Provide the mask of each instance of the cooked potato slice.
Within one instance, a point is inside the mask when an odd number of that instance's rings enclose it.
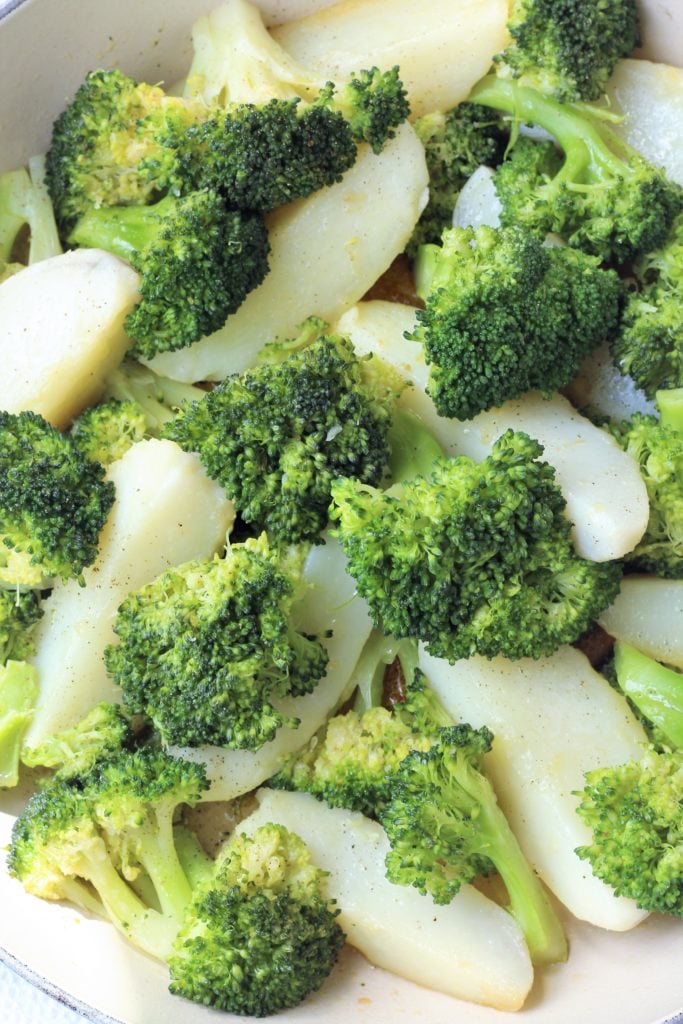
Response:
[[[418,17],[414,0],[342,0],[342,2],[276,29],[273,33],[282,46],[302,63],[333,79],[344,80],[353,72],[376,65],[384,69],[398,64],[409,95],[413,116],[418,117],[432,110],[447,110],[467,97],[472,87],[488,70],[494,55],[504,48],[508,39],[506,25],[508,6],[506,0],[433,0],[420,6]]]
[[[619,640],[631,644],[651,657],[683,669],[683,581],[662,579],[657,577],[632,575],[623,580],[621,591],[613,605],[600,615],[600,623],[606,631]]]
[[[117,257],[99,250],[79,249],[35,264],[7,279],[0,287],[0,359],[3,369],[0,379],[0,408],[14,413],[26,410],[38,412],[56,427],[63,428],[83,409],[99,397],[104,378],[122,359],[130,343],[123,329],[124,320],[139,298],[137,273]]]

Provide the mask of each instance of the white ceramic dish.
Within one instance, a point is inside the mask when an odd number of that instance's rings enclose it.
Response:
[[[101,0],[96,4],[73,0],[0,0],[0,60],[4,84],[0,97],[0,171],[19,165],[31,154],[46,149],[51,122],[90,67],[117,66],[148,81],[177,79],[187,66],[190,52],[189,27],[194,18],[212,6],[212,0]],[[237,1020],[176,999],[166,992],[165,969],[126,945],[109,925],[83,916],[72,908],[31,899],[0,867],[0,958],[41,987],[98,1022],[112,1020],[126,1024],[193,1024]],[[617,1021],[621,1024],[682,1024],[680,966],[683,961],[683,929],[678,921],[652,917],[632,932],[618,936],[569,920],[570,962],[541,972],[522,1015],[533,1024],[569,1024]],[[411,1022],[418,1024],[494,1024],[513,1015],[458,1002],[373,968],[360,956],[347,949],[338,968],[320,992],[298,1009],[281,1015],[281,1020],[302,1024],[324,1021],[328,1024]],[[683,0],[648,0],[644,3],[646,56],[675,63],[683,62]],[[260,0],[270,21],[280,22],[331,2],[327,0]],[[0,794],[0,850],[7,845],[14,815],[21,806],[21,793]]]

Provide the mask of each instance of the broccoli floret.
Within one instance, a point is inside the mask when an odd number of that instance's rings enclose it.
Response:
[[[298,64],[270,35],[257,8],[245,2],[233,0],[193,25],[194,57],[187,79],[185,94],[191,98],[199,97],[206,103],[230,107],[245,104],[263,106],[274,100],[303,100],[297,111],[300,116],[307,114],[311,104],[343,117],[355,142],[368,142],[375,152],[379,152],[386,141],[394,136],[396,128],[408,117],[410,110],[397,67],[383,72],[376,67],[355,73],[346,83],[336,86],[319,78],[314,72]],[[330,119],[316,115],[316,141],[321,125],[328,132],[332,126],[332,141],[340,142],[342,128]],[[260,138],[256,141],[260,148],[266,142]],[[264,148],[264,158],[269,159],[271,154]],[[259,167],[259,179],[264,172]]]
[[[616,895],[631,898],[643,909],[683,916],[683,753],[680,749],[658,752],[652,748],[645,752],[641,760],[614,767],[596,769],[586,774],[586,786],[577,810],[582,819],[593,831],[592,843],[576,850],[578,856],[589,862],[594,874],[613,888]]]
[[[71,781],[56,781],[33,796],[14,825],[8,859],[9,873],[18,878],[29,892],[45,899],[65,899],[108,918],[135,944],[162,961],[167,959],[191,897],[190,885],[180,865],[173,842],[173,816],[181,803],[196,803],[208,785],[203,766],[174,758],[157,750],[145,749],[131,753],[127,752],[98,763],[88,775]],[[142,871],[153,884],[160,911],[143,903],[128,883]]]
[[[658,743],[683,749],[683,674],[656,661],[626,643],[617,642],[615,646],[614,671],[618,687],[624,693],[639,715],[655,728]]]
[[[159,352],[183,348],[222,326],[229,314],[237,310],[248,293],[261,283],[267,273],[269,245],[266,227],[260,215],[229,210],[217,193],[205,189],[180,197],[168,196],[152,206],[104,207],[87,211],[76,224],[69,236],[71,244],[107,250],[128,261],[141,275],[141,301],[126,318],[125,329],[135,343],[133,353],[150,359]]]
[[[323,736],[315,736],[306,748],[294,756],[267,784],[274,788],[308,792],[332,806],[361,812],[367,816],[377,818],[390,798],[398,766],[412,750],[427,751],[435,741],[441,727],[453,723],[418,669],[407,684],[405,701],[394,705],[391,710],[381,706],[369,707],[360,714],[353,709],[329,719]]]
[[[422,248],[417,262],[427,259],[430,273],[420,273],[427,308],[417,311],[418,328],[410,337],[423,342],[430,369],[429,392],[440,414],[464,420],[535,388],[548,394],[570,383],[586,355],[604,341],[612,338],[618,332],[623,286],[615,271],[601,269],[598,259],[565,247],[545,247],[540,240],[520,228],[453,228],[444,232],[442,246]]]
[[[298,337],[265,353],[271,362],[226,379],[200,401],[184,409],[167,427],[164,434],[186,450],[198,453],[209,475],[221,484],[245,522],[267,531],[272,540],[285,543],[319,539],[327,524],[332,481],[338,477],[352,477],[366,483],[379,484],[388,466],[389,453],[387,435],[398,384],[397,377],[376,358],[358,360],[348,339],[327,333],[325,323],[312,317],[302,325]]]
[[[533,962],[544,963],[567,959],[567,945],[562,927],[541,884],[523,855],[497,800],[494,790],[480,769],[483,757],[491,748],[493,737],[486,727],[476,730],[468,725],[457,725],[442,730],[437,741],[426,751],[414,750],[400,765],[389,802],[380,817],[392,847],[387,858],[387,876],[393,883],[413,886],[442,904],[450,902],[462,886],[482,874],[499,873],[507,888],[510,901],[509,909],[522,927]]]
[[[29,767],[44,767],[54,771],[52,778],[56,780],[69,779],[87,775],[98,761],[111,757],[132,746],[133,736],[129,716],[119,704],[100,703],[73,727],[51,736],[35,747],[22,750],[21,761]]]
[[[486,108],[468,103],[464,103],[446,113],[433,112],[417,120],[413,126],[424,146],[429,178],[429,201],[416,226],[407,249],[409,255],[414,258],[420,244],[438,244],[444,229],[451,226],[453,212],[458,195],[468,178],[483,164],[494,168],[502,160],[508,139],[508,133],[499,117]]]
[[[34,668],[24,662],[10,660],[0,668],[0,789],[16,786],[18,781],[20,753],[24,735],[31,721],[38,693],[37,675]]]
[[[31,412],[15,414],[0,411],[0,587],[38,588],[49,584],[53,578],[79,577],[84,567],[92,563],[97,553],[98,538],[114,500],[114,484],[104,480],[104,468],[85,457],[68,436],[63,435],[39,415]]]
[[[512,0],[510,17],[507,26],[513,41],[496,59],[501,75],[508,73],[562,100],[593,100],[601,96],[618,61],[627,56],[640,43],[637,7],[633,0]]]
[[[679,215],[674,222],[668,237],[660,249],[647,254],[633,266],[641,288],[630,295],[624,314],[621,333],[612,346],[615,363],[623,374],[631,376],[651,399],[659,389],[676,389],[683,385],[683,326],[680,310],[683,303],[683,215]]]
[[[169,961],[172,993],[214,1008],[242,1015],[265,1016],[296,1005],[318,989],[333,968],[345,939],[336,919],[337,911],[325,894],[324,873],[313,865],[307,848],[299,837],[279,825],[269,824],[257,829],[252,837],[242,835],[232,840],[218,863],[214,879],[196,893]]]
[[[4,665],[9,660],[24,661],[36,651],[33,636],[37,624],[44,612],[38,594],[32,590],[26,591],[8,590],[0,588],[0,665]]]
[[[15,265],[19,270],[25,264],[32,264],[62,253],[52,206],[45,185],[45,158],[35,157],[29,161],[28,168],[8,172],[0,176],[0,271],[11,270]],[[29,232],[27,250],[22,252],[22,235],[25,228]]]
[[[271,698],[309,694],[326,671],[327,652],[318,640],[296,631],[291,619],[301,580],[302,552],[293,550],[279,556],[270,551],[265,534],[258,539],[230,546],[223,559],[190,562],[167,571],[140,590],[128,596],[119,609],[114,629],[121,642],[107,648],[105,659],[108,671],[122,688],[124,702],[133,713],[148,715],[165,743],[194,746],[208,744],[256,750],[282,726],[296,727],[298,721],[281,713],[271,703]]]
[[[662,171],[649,164],[610,127],[605,117],[594,111],[563,104],[530,88],[489,75],[476,84],[469,100],[506,113],[518,120],[546,128],[565,153],[558,171],[542,172],[539,167],[549,161],[547,143],[541,160],[531,159],[528,148],[539,144],[521,138],[511,150],[510,158],[495,171],[495,181],[502,204],[502,224],[523,226],[541,236],[553,231],[565,239],[569,245],[612,262],[623,263],[662,244],[675,217],[683,208],[683,188],[667,179]]]
[[[122,457],[132,445],[144,439],[147,433],[147,428],[144,410],[136,402],[111,400],[86,410],[78,416],[72,425],[71,434],[75,444],[84,456],[106,466]]]
[[[336,482],[332,489],[337,533],[361,595],[367,600],[378,626],[398,637],[415,637],[427,642],[431,654],[454,661],[476,653],[490,658],[502,654],[510,658],[541,657],[578,638],[598,614],[613,601],[619,589],[621,569],[617,563],[597,563],[576,557],[570,537],[571,525],[565,515],[565,500],[556,484],[554,468],[537,460],[544,448],[523,433],[508,432],[495,442],[490,455],[480,465],[467,457],[437,460],[429,477],[419,477],[402,485],[398,493],[384,493],[349,479]]]
[[[636,460],[647,489],[649,501],[649,518],[646,531],[634,549],[624,557],[636,569],[671,578],[683,578],[683,434],[664,426],[653,416],[636,413],[631,419],[611,428],[611,432],[623,449]]]
[[[169,192],[177,193],[182,185],[178,164],[177,148],[189,126],[208,115],[204,104],[167,96],[160,87],[136,82],[118,70],[97,70],[89,73],[70,104],[55,122],[47,162],[47,180],[61,232],[66,236],[81,217],[93,208],[108,206],[143,205],[153,202]]]

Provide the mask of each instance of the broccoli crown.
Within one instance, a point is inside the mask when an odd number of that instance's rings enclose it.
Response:
[[[683,385],[683,327],[680,310],[683,299],[683,215],[679,215],[674,222],[668,237],[661,248],[646,254],[635,263],[634,270],[641,286],[640,290],[631,293],[626,306],[620,335],[614,342],[612,348],[615,361],[622,373],[630,375],[649,397],[653,398],[658,389],[676,389]]]
[[[481,771],[481,759],[491,748],[493,737],[487,728],[476,729],[461,723],[441,730],[438,740],[426,751],[415,750],[400,764],[390,798],[380,816],[391,845],[386,861],[388,879],[397,884],[412,885],[441,904],[449,903],[464,884],[483,874],[499,873],[507,887],[511,902],[510,908],[524,930],[534,962],[550,962],[567,958],[566,938],[539,881],[525,859],[497,801],[493,788]]]
[[[207,115],[203,104],[167,96],[159,87],[136,82],[118,70],[89,72],[71,103],[54,123],[51,144],[47,157],[47,180],[60,229],[67,235],[79,219],[91,209],[106,206],[144,205],[181,186],[177,150],[188,127]]]
[[[147,433],[147,428],[144,410],[135,401],[120,401],[114,399],[85,410],[74,421],[71,428],[71,435],[77,448],[87,457],[105,466],[121,458],[132,445],[144,439]]]
[[[35,652],[34,634],[35,628],[43,613],[39,596],[33,591],[4,590],[0,588],[0,666],[5,664],[8,660],[24,661]]]
[[[578,856],[589,862],[594,874],[612,887],[616,895],[631,898],[643,909],[683,916],[683,754],[680,750],[659,752],[649,749],[640,760],[614,767],[597,769],[587,773],[585,790],[577,810],[582,819],[593,831],[592,843],[576,850]]]
[[[143,749],[133,752],[124,751],[95,764],[87,775],[76,778],[56,780],[30,798],[14,825],[8,859],[9,872],[20,880],[29,892],[46,899],[66,899],[108,917],[132,941],[157,958],[165,961],[191,898],[191,890],[174,847],[173,814],[180,803],[195,803],[208,784],[203,766],[173,758],[159,750]],[[128,884],[142,872],[152,885],[154,902],[160,909],[146,905]]]
[[[592,0],[513,0],[507,28],[514,41],[495,59],[513,74],[562,100],[595,100],[604,92],[608,80],[618,61],[627,56],[640,42],[636,0],[603,0],[599,4]]]
[[[431,279],[427,281],[426,309],[417,311],[418,329],[411,337],[424,342],[427,361],[431,364],[429,391],[440,414],[464,420],[537,387],[547,393],[565,386],[574,378],[586,354],[618,332],[623,285],[615,271],[601,269],[598,258],[565,247],[546,248],[534,235],[519,229],[482,227],[474,229],[453,228],[444,232],[442,247],[429,255]]]
[[[683,578],[683,434],[663,425],[654,416],[635,413],[631,419],[611,428],[611,432],[623,449],[636,460],[647,489],[649,501],[649,520],[645,533],[634,549],[625,556],[627,562],[632,563],[634,568],[666,577]]]
[[[114,500],[114,485],[104,479],[104,467],[85,457],[68,436],[63,435],[39,415],[32,412],[13,414],[0,411],[0,587],[41,587],[54,578],[79,577],[84,567],[92,563],[97,555],[98,538]]]
[[[376,67],[363,70],[352,75],[348,81],[336,89],[330,86],[322,90],[317,102],[340,113],[349,125],[353,137],[356,141],[368,143],[375,153],[379,153],[388,139],[394,138],[396,128],[408,118],[410,109],[405,89],[399,75],[398,65],[384,72]]]
[[[68,238],[73,244],[107,250],[128,261],[141,275],[141,300],[125,320],[125,329],[135,343],[133,353],[150,359],[159,352],[185,347],[222,326],[228,315],[237,310],[249,292],[262,282],[268,270],[269,243],[266,227],[260,215],[229,210],[220,196],[211,190],[200,190],[181,197],[168,196],[151,206],[106,207],[88,210],[76,224]]]
[[[673,747],[683,749],[683,674],[659,663],[626,643],[617,642],[614,651],[613,669],[617,686],[625,695],[639,716],[656,736],[660,746]]]
[[[529,148],[540,144],[522,138],[513,147],[508,160],[496,172],[495,177],[503,209],[501,218],[504,225],[518,225],[543,236],[549,232],[559,233],[571,246],[616,263],[623,263],[662,245],[673,219],[683,210],[683,190],[634,151],[598,113],[563,104],[515,81],[489,76],[481,80],[469,96],[472,101],[512,115],[516,120],[541,126],[554,137],[565,155],[556,171],[547,144],[541,144],[543,152],[534,158]]]
[[[334,517],[338,522],[337,533],[361,595],[367,600],[377,624],[398,637],[415,637],[427,642],[431,654],[454,661],[476,653],[490,658],[500,654],[512,658],[549,656],[562,644],[576,640],[618,593],[621,573],[618,563],[596,563],[576,557],[570,537],[571,525],[564,514],[565,500],[556,484],[552,467],[538,460],[543,447],[525,434],[509,431],[496,441],[489,456],[480,465],[467,457],[437,460],[429,477],[418,477],[404,484],[399,494],[384,493],[347,479],[333,484]]]
[[[98,761],[112,756],[132,746],[133,738],[129,717],[120,705],[103,702],[97,705],[82,720],[72,727],[49,737],[35,747],[22,751],[22,762],[30,767],[44,767],[54,770],[54,779],[70,779],[87,774]]]
[[[337,913],[324,892],[324,873],[313,865],[307,848],[299,837],[278,825],[270,824],[257,829],[252,838],[242,835],[230,842],[209,885],[197,890],[169,962],[171,992],[202,1004],[241,1015],[263,1016],[297,1005],[320,986],[334,966],[345,937],[336,920]]]
[[[393,377],[376,358],[361,360],[355,356],[351,342],[341,336],[325,336],[326,325],[313,317],[302,325],[298,338],[279,346],[271,356],[275,361],[228,378],[200,401],[184,409],[164,432],[186,450],[197,451],[209,475],[222,484],[244,521],[266,531],[278,543],[319,539],[327,524],[332,482],[336,477],[350,477],[377,485],[386,471],[389,457],[388,434],[395,391]]]
[[[120,642],[107,648],[105,659],[108,670],[122,688],[124,702],[132,712],[150,717],[165,743],[195,746],[210,744],[255,750],[272,737],[280,726],[296,727],[298,721],[281,713],[271,703],[271,698],[309,694],[326,671],[327,652],[318,640],[295,631],[291,618],[301,571],[301,553],[278,555],[270,551],[265,534],[229,547],[223,559],[190,562],[167,571],[140,590],[128,596],[119,609],[115,627]]]
[[[38,693],[37,674],[33,667],[24,662],[10,660],[0,667],[0,789],[16,786],[18,780],[20,754],[24,735],[31,721]]]
[[[268,211],[337,182],[355,161],[357,149],[349,125],[339,113],[321,105],[302,105],[299,100],[272,99],[264,105],[238,104],[218,113],[188,130],[181,157],[183,178],[191,187],[215,189],[225,196],[231,207],[248,210]]]
[[[414,230],[408,249],[409,256],[415,257],[418,245],[439,243],[444,228],[451,226],[453,212],[458,195],[467,180],[480,165],[495,167],[502,160],[507,143],[508,133],[497,115],[484,107],[469,103],[463,103],[447,112],[433,112],[417,120],[413,126],[424,146],[429,178],[429,201]]]
[[[273,788],[308,792],[332,806],[357,811],[376,819],[391,795],[392,782],[399,764],[413,750],[425,751],[430,748],[442,725],[452,723],[418,670],[408,687],[405,702],[395,704],[392,710],[379,706],[369,707],[360,714],[352,710],[329,719],[324,737],[314,737],[306,748],[294,756],[268,783]]]

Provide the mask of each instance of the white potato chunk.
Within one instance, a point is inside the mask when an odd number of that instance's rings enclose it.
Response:
[[[596,562],[620,558],[637,544],[646,529],[649,508],[646,490],[636,461],[621,449],[612,437],[577,412],[565,398],[556,394],[548,401],[535,391],[478,415],[472,420],[462,422],[439,416],[425,391],[429,376],[422,345],[405,339],[402,334],[415,328],[415,309],[397,304],[377,301],[358,304],[339,319],[338,330],[349,335],[359,354],[374,352],[402,372],[412,385],[402,396],[401,402],[422,419],[449,455],[465,454],[478,461],[487,456],[494,441],[508,429],[520,430],[539,440],[544,447],[544,457],[556,470],[557,481],[567,502],[567,513],[574,525],[573,536],[577,553]]]
[[[593,669],[583,653],[567,646],[548,659],[511,661],[501,658],[489,660],[476,656],[451,665],[420,650],[420,665],[447,710],[455,718],[478,728],[486,724],[496,737],[484,764],[522,849],[544,882],[577,918],[618,932],[632,928],[647,916],[632,901],[614,896],[611,889],[591,873],[589,865],[574,853],[575,848],[591,841],[591,833],[575,812],[579,799],[574,793],[585,786],[584,773],[594,768],[621,764],[640,756],[647,737],[623,698]]]
[[[652,576],[629,575],[623,580],[620,594],[612,606],[603,612],[599,619],[600,625],[615,638],[632,645],[644,653],[655,659],[683,669],[683,581],[663,579]]]
[[[493,56],[504,48],[508,40],[506,25],[508,10],[507,0],[433,0],[420,6],[418,15],[414,0],[342,0],[342,2],[276,29],[273,33],[282,46],[303,64],[314,68],[326,77],[342,81],[356,71],[374,66],[386,69],[398,64],[409,98],[413,115],[417,117],[434,110],[448,110],[467,97],[472,87],[489,69]]]
[[[499,228],[502,209],[502,205],[495,188],[493,169],[483,165],[478,167],[464,185],[457,198],[453,213],[453,225],[460,228],[488,226],[494,228]]]
[[[304,319],[313,314],[332,321],[357,302],[404,248],[427,200],[428,177],[422,145],[409,125],[404,125],[378,156],[367,147],[361,147],[357,161],[341,182],[276,211],[269,220],[271,251],[269,273],[260,287],[254,290],[221,330],[180,351],[161,354],[148,363],[155,371],[180,381],[217,380],[251,366],[261,346],[271,341],[291,337]]]
[[[631,377],[621,374],[613,361],[608,344],[605,343],[588,355],[582,364],[578,374],[567,390],[567,395],[578,408],[585,408],[595,415],[605,416],[618,422],[631,417],[635,412],[652,414],[656,413],[656,406],[635,383]]]
[[[3,369],[0,379],[0,408],[13,413],[30,410],[40,413],[56,427],[63,428],[85,407],[98,398],[105,378],[123,358],[130,342],[123,329],[124,320],[139,298],[137,273],[117,257],[99,250],[79,249],[37,263],[14,275],[0,285],[0,359]]]
[[[25,741],[28,748],[38,745],[55,732],[73,725],[99,702],[119,700],[118,691],[104,669],[103,654],[105,647],[116,640],[113,630],[117,609],[128,593],[148,583],[167,568],[194,558],[208,557],[221,548],[234,519],[234,509],[219,486],[207,477],[197,457],[182,451],[175,443],[163,439],[139,442],[109,467],[108,475],[116,487],[116,500],[100,538],[100,551],[94,564],[84,570],[85,587],[74,580],[56,584],[36,633],[37,653],[33,661],[38,671],[40,692],[37,709]]]
[[[308,794],[262,790],[257,795],[260,808],[241,823],[238,831],[252,834],[265,823],[277,822],[300,836],[308,846],[315,864],[329,873],[325,881],[329,896],[336,900],[340,911],[339,922],[350,944],[360,950],[372,963],[429,988],[463,999],[504,1010],[520,1009],[533,981],[533,971],[521,930],[510,914],[472,887],[466,884],[448,906],[439,906],[412,888],[394,885],[386,879],[385,858],[390,846],[381,826],[357,813],[328,807]]]
[[[309,587],[297,610],[297,624],[307,634],[320,635],[331,629],[333,635],[321,639],[330,655],[326,675],[311,693],[305,696],[274,699],[273,703],[284,715],[299,718],[300,724],[296,729],[281,727],[273,739],[256,751],[234,750],[218,747],[172,748],[184,758],[204,762],[211,786],[204,796],[204,800],[228,800],[252,790],[277,771],[287,755],[303,747],[338,705],[372,627],[365,601],[355,596],[355,582],[346,572],[346,559],[337,541],[328,539],[326,545],[313,547],[306,561],[303,576]]]
[[[632,146],[654,165],[662,168],[671,179],[683,185],[683,148],[681,141],[683,134],[683,68],[648,61],[627,59],[619,63],[608,84],[607,94],[615,111],[625,115],[625,121],[614,127]]]

